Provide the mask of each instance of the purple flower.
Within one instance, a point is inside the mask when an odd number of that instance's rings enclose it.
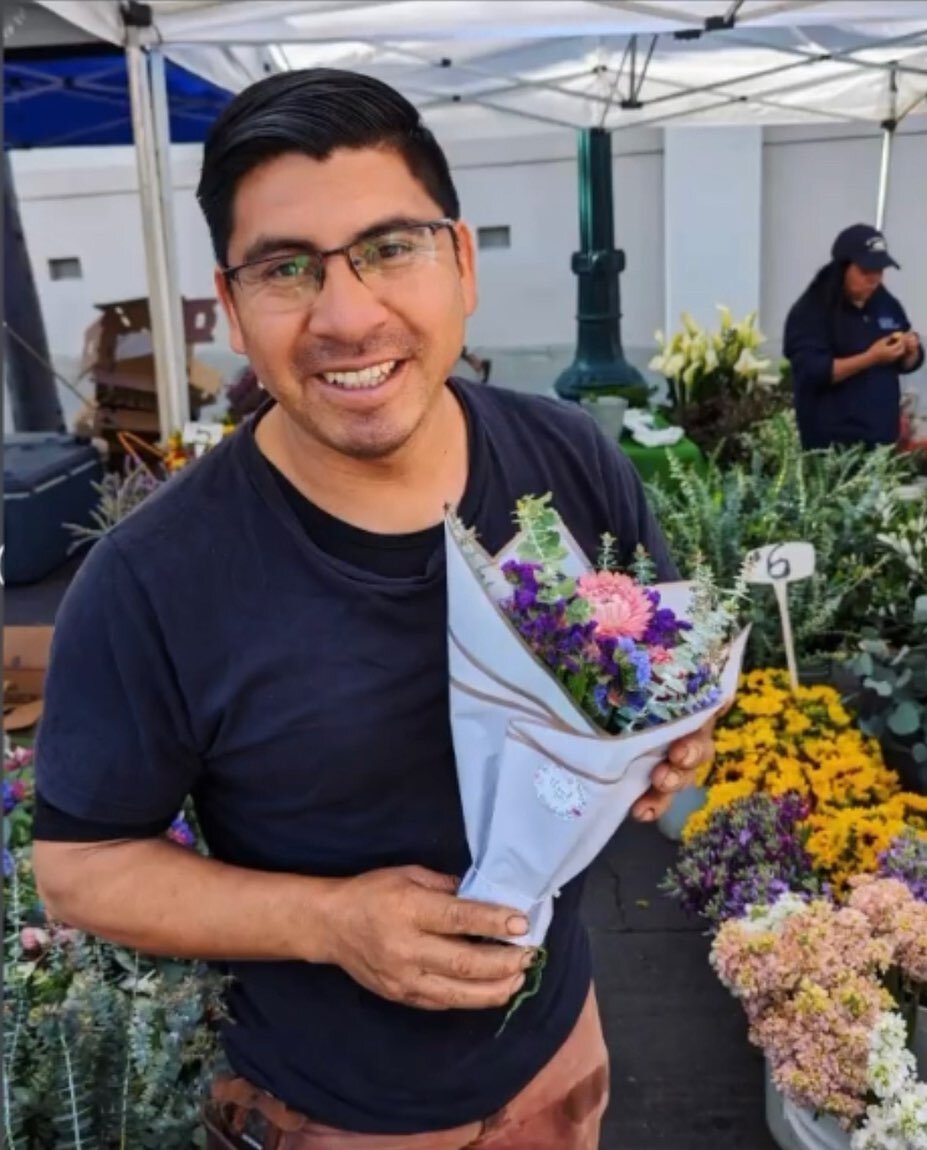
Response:
[[[741,916],[749,905],[770,903],[788,890],[809,897],[823,893],[804,845],[805,831],[801,824],[808,814],[808,804],[793,792],[777,798],[761,793],[755,794],[712,812],[705,830],[691,838],[681,849],[676,866],[667,873],[660,889],[679,900],[685,912],[704,916],[715,928],[727,919]]]
[[[4,814],[8,814],[14,809],[17,804],[17,798],[12,784],[8,781],[4,779],[3,784],[3,804]]]
[[[916,899],[927,902],[927,840],[917,834],[914,830],[909,830],[894,840],[888,850],[880,854],[878,862],[878,873],[883,877],[896,878],[905,884]]]
[[[174,820],[167,832],[167,837],[182,846],[191,847],[195,844],[195,835],[183,815],[178,815]]]
[[[4,878],[8,878],[12,877],[15,867],[15,863],[12,854],[8,849],[4,848],[3,853],[3,874]]]

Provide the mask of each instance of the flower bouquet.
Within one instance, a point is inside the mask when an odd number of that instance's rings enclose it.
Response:
[[[516,509],[517,535],[499,555],[490,558],[470,531],[451,513],[446,520],[451,719],[463,813],[473,862],[458,891],[462,897],[511,906],[525,913],[531,926],[520,942],[528,947],[543,944],[559,889],[588,866],[618,828],[635,801],[648,789],[653,768],[664,759],[671,743],[700,729],[735,693],[747,633],[738,629],[737,606],[744,587],[722,596],[704,568],[692,583],[654,584],[652,564],[640,553],[632,576],[614,571],[613,540],[606,536],[595,570],[572,539],[547,496],[521,498]]]

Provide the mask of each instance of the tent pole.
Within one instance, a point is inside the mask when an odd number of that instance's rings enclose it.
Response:
[[[181,429],[190,417],[185,324],[178,269],[172,174],[170,158],[170,131],[169,108],[164,55],[160,48],[152,48],[149,52],[149,71],[151,87],[153,139],[156,159],[156,176],[162,216],[162,232],[166,263],[166,295],[170,310],[170,326],[173,342],[174,380],[179,382],[175,396],[175,429]]]
[[[881,125],[883,131],[881,160],[876,215],[876,228],[883,231],[889,188],[892,150],[895,132],[897,128],[898,103],[897,72],[894,64],[889,71],[889,116]]]
[[[885,127],[883,130],[881,160],[878,194],[876,217],[876,227],[881,231],[883,230],[889,185],[889,180],[892,148],[894,135],[894,127]]]
[[[149,295],[149,308],[155,365],[160,431],[163,440],[179,426],[180,413],[177,409],[176,397],[186,385],[186,380],[176,380],[176,360],[172,351],[173,346],[167,260],[163,237],[162,203],[158,191],[157,162],[154,145],[147,59],[140,43],[138,29],[128,26],[126,55],[134,139],[139,180],[139,187]]]

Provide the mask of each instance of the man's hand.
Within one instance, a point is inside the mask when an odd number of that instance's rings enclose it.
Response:
[[[870,348],[868,354],[873,364],[887,364],[894,363],[906,355],[906,348],[905,333],[895,332],[878,340]]]
[[[651,776],[652,787],[637,801],[632,809],[632,817],[641,822],[652,822],[659,818],[670,806],[674,794],[693,784],[695,773],[699,767],[710,762],[714,756],[713,732],[716,720],[713,719],[697,732],[672,744],[668,753],[667,760],[656,767]]]
[[[519,911],[457,898],[458,880],[417,866],[375,871],[343,882],[335,890],[326,909],[327,935],[333,940],[327,960],[341,967],[358,983],[384,998],[427,1010],[490,1008],[504,1006],[521,987],[534,954],[523,946],[474,939],[519,938],[527,929],[527,923]]]

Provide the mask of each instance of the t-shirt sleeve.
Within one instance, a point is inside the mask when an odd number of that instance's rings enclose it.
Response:
[[[833,377],[834,350],[827,334],[827,320],[822,310],[805,302],[795,305],[787,318],[784,335],[783,351],[791,366],[793,377],[798,388],[809,386],[814,389],[831,386]]]
[[[36,787],[46,801],[64,813],[99,823],[141,825],[171,822],[194,785],[202,764],[190,732],[189,719],[166,642],[151,602],[115,542],[108,537],[96,542],[65,596],[56,618],[43,709],[36,747]]]
[[[635,551],[639,545],[646,551],[655,567],[658,581],[667,582],[678,580],[680,575],[671,555],[667,542],[648,502],[642,481],[634,466],[618,445],[595,425],[595,432],[601,470],[614,523],[611,530],[620,544],[622,565],[627,566],[633,559]]]
[[[923,366],[925,359],[925,351],[923,341],[920,347],[919,353],[914,362],[910,366],[906,367],[902,364],[899,369],[901,374],[909,374],[918,370]],[[899,301],[894,300],[895,306],[897,310],[897,317],[901,325],[901,329],[905,332],[912,331],[912,325],[903,307]]]

